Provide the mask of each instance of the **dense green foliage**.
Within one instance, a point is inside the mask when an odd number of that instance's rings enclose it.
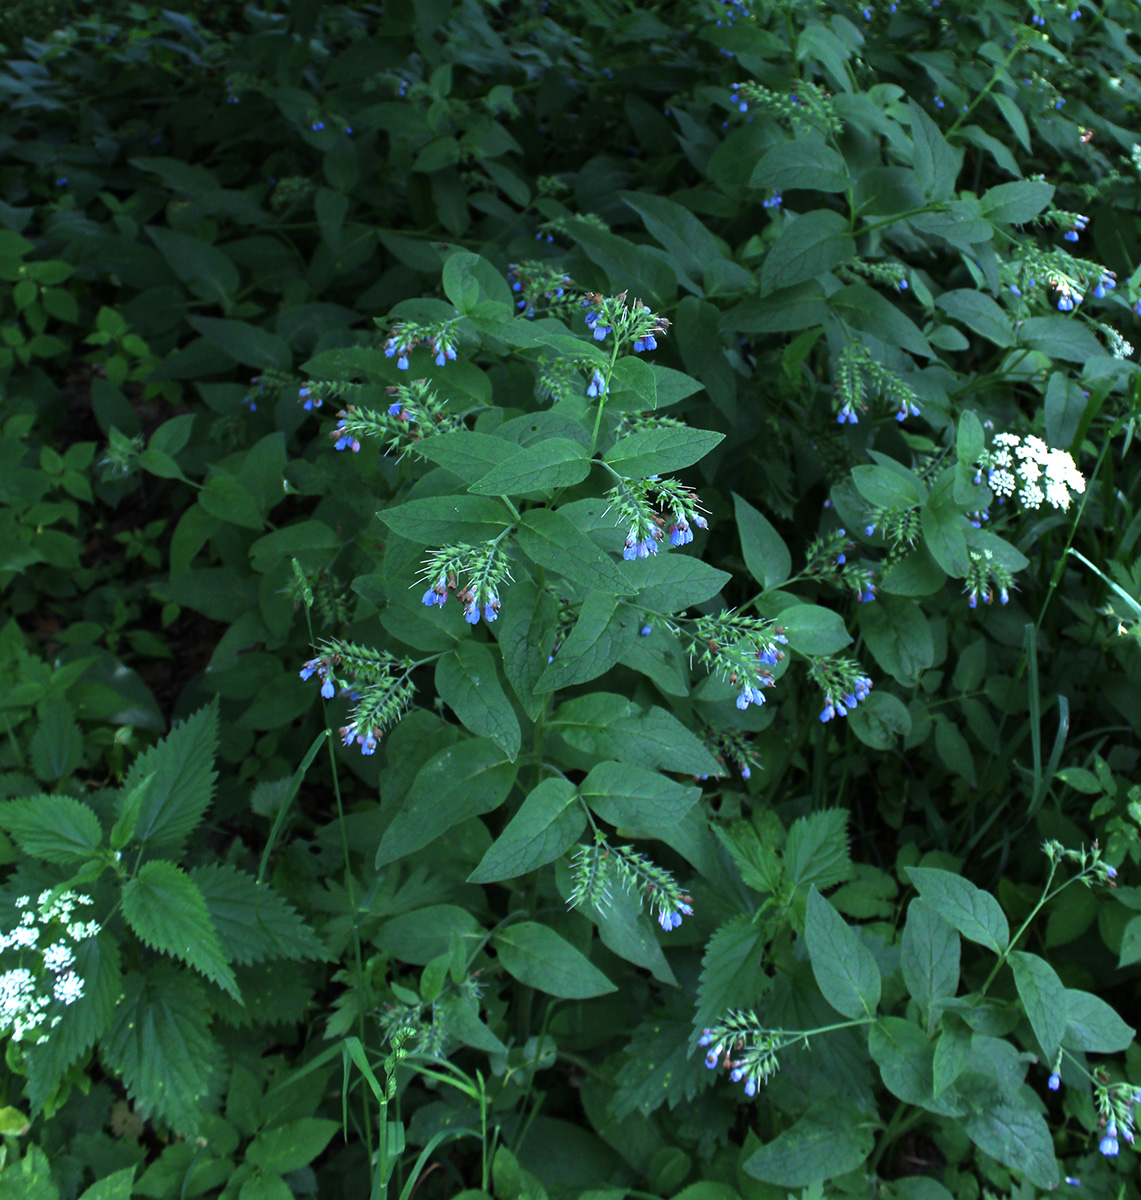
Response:
[[[1071,1188],[1089,1196],[1138,1197],[1132,1122],[1141,1055],[1133,1036],[1141,961],[1141,567],[1141,480],[1133,442],[1141,398],[1131,345],[1141,298],[1141,18],[1132,0],[663,3],[406,0],[381,6],[268,3],[12,7],[6,14],[0,141],[0,721],[0,1036],[4,1036],[0,1197],[46,1198],[371,1196],[759,1200],[836,1195],[946,1200]]]

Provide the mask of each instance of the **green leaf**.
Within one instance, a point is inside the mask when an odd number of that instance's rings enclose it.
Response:
[[[874,1140],[871,1124],[851,1101],[837,1095],[814,1103],[795,1124],[764,1145],[741,1165],[747,1175],[767,1183],[788,1187],[810,1186],[855,1170],[865,1163],[872,1151]]]
[[[509,308],[513,307],[513,297],[505,279],[490,261],[477,254],[466,251],[453,251],[444,263],[442,281],[445,294],[461,313],[469,313],[481,303],[499,303]]]
[[[254,877],[229,865],[215,863],[191,869],[190,876],[205,901],[207,910],[229,959],[238,964],[247,964],[281,958],[294,960],[311,959],[323,961],[328,957],[323,945],[310,927],[284,898],[266,883],[259,884]]]
[[[300,1170],[321,1155],[333,1137],[342,1128],[339,1121],[310,1117],[303,1117],[260,1132],[245,1150],[246,1160],[263,1169],[284,1173]]]
[[[913,999],[928,1013],[936,1002],[954,997],[959,984],[961,944],[958,932],[939,914],[938,904],[915,899],[910,903],[900,945],[900,963],[904,981]]]
[[[852,481],[860,494],[869,504],[882,507],[906,509],[923,503],[927,495],[926,490],[914,473],[904,469],[891,468],[881,465],[864,464],[851,468]]]
[[[103,1036],[110,1024],[122,991],[122,976],[118,944],[109,933],[103,932],[94,938],[86,939],[75,948],[74,970],[84,981],[84,991],[80,999],[56,1012],[60,1019],[43,1045],[29,1045],[26,1050],[28,1065],[27,1093],[34,1108],[39,1109],[48,1101],[70,1067]]]
[[[786,190],[801,189],[828,192],[845,192],[851,184],[843,156],[829,147],[820,137],[810,136],[774,146],[763,155],[754,168],[748,186],[753,189],[767,189]]]
[[[1119,1053],[1128,1049],[1136,1034],[1136,1030],[1127,1024],[1107,1003],[1091,993],[1073,989],[1065,989],[1067,1024],[1063,1042],[1070,1048],[1092,1053],[1105,1054]]]
[[[67,795],[41,795],[0,802],[0,827],[8,832],[25,854],[46,862],[70,865],[86,862],[94,858],[102,841],[102,829],[94,810]]]
[[[729,1009],[753,1007],[771,984],[763,962],[767,938],[748,913],[743,913],[724,921],[708,940],[702,962],[702,970],[698,987],[698,1005],[693,1019],[695,1029],[709,1025]]]
[[[548,665],[548,658],[553,650],[558,616],[558,605],[549,591],[537,589],[529,580],[513,585],[505,595],[496,629],[505,674],[526,714],[532,721],[536,720],[546,700],[546,695],[536,696],[533,688]]]
[[[943,1019],[943,1028],[935,1048],[933,1063],[933,1090],[937,1096],[953,1085],[968,1065],[971,1057],[973,1035],[963,1021],[953,1013],[946,1013]]]
[[[266,330],[239,320],[188,315],[186,319],[187,323],[210,342],[222,350],[237,362],[245,365],[289,372],[292,366],[292,355],[288,344],[282,339]]]
[[[645,560],[623,561],[618,565],[628,583],[630,592],[637,591],[638,603],[654,611],[673,614],[702,603],[717,594],[733,576],[710,566],[701,559],[682,553],[654,554]]]
[[[1017,989],[1027,1016],[1047,1060],[1052,1061],[1057,1053],[1067,1029],[1068,1017],[1066,990],[1053,968],[1042,958],[1026,952],[1014,951],[1009,956],[1008,961],[1013,971]]]
[[[218,747],[218,710],[216,701],[197,711],[171,731],[167,736],[135,758],[123,781],[120,804],[121,813],[146,776],[153,776],[139,805],[133,837],[152,851],[176,852],[198,824],[211,801],[217,776],[212,767]]]
[[[909,687],[916,686],[920,675],[934,662],[934,645],[930,626],[918,603],[901,597],[883,595],[873,602],[859,606],[860,631],[877,663],[900,683]]]
[[[518,719],[500,684],[493,656],[485,645],[467,639],[455,651],[444,655],[437,662],[435,678],[437,691],[444,702],[452,708],[466,728],[478,736],[491,738],[512,763],[517,758],[521,745],[521,733]]]
[[[970,566],[965,531],[970,525],[953,496],[953,472],[947,471],[944,483],[934,488],[929,499],[920,512],[921,528],[928,551],[942,570],[952,577],[965,578]]]
[[[790,647],[807,655],[833,655],[852,642],[841,616],[835,610],[813,605],[795,604],[779,613],[779,623],[784,628]]]
[[[478,479],[469,489],[473,493],[488,495],[522,494],[538,491],[547,491],[581,482],[590,473],[590,461],[585,447],[569,439],[556,437],[515,449],[508,458]]]
[[[700,280],[708,263],[724,256],[716,239],[704,223],[686,208],[674,201],[656,194],[619,191],[618,196],[641,216],[648,231],[669,253],[686,273]]]
[[[1002,1102],[979,1112],[968,1112],[962,1125],[970,1138],[981,1150],[1005,1166],[1024,1173],[1030,1182],[1041,1188],[1052,1189],[1057,1187],[1059,1180],[1053,1141],[1046,1121],[1040,1113],[1015,1104]]]
[[[882,691],[874,691],[853,710],[848,713],[848,727],[861,742],[873,749],[881,751],[891,750],[900,738],[906,738],[912,727],[912,719],[908,709],[897,696]]]
[[[782,853],[783,865],[794,886],[804,888],[814,885],[822,890],[851,878],[851,860],[849,852],[847,826],[848,814],[846,809],[825,809],[806,817],[799,818],[791,824]]]
[[[504,463],[518,452],[518,447],[506,439],[464,429],[437,434],[423,439],[416,445],[416,453],[448,470],[470,485],[485,477],[491,469]]]
[[[700,798],[700,788],[680,785],[660,774],[627,764],[615,762],[603,762],[593,768],[579,787],[580,793],[592,810],[600,817],[616,827],[643,826],[651,828],[674,824],[682,819]]]
[[[501,929],[491,936],[499,962],[510,975],[522,983],[550,995],[570,999],[586,999],[616,991],[616,987],[587,958],[550,928],[533,922],[518,922]]]
[[[904,1102],[946,1114],[953,1111],[948,1103],[936,1101],[934,1096],[933,1067],[934,1046],[914,1023],[897,1017],[884,1017],[870,1027],[868,1047],[871,1058],[879,1068],[885,1085],[892,1094]]]
[[[156,949],[180,958],[240,1001],[240,993],[199,888],[181,867],[164,860],[152,860],[143,864],[137,875],[125,884],[122,894],[122,912],[129,926],[142,941]]]
[[[638,894],[627,886],[619,886],[601,910],[593,906],[585,906],[583,911],[596,925],[603,946],[613,954],[650,972],[655,979],[670,986],[677,987],[677,980],[667,962],[650,919],[641,911],[641,900]]]
[[[128,1166],[105,1176],[94,1183],[82,1193],[78,1200],[130,1200],[136,1171],[136,1166]]]
[[[586,815],[577,803],[577,793],[574,785],[562,778],[549,778],[531,791],[517,812],[468,878],[469,883],[488,883],[522,876],[560,857],[577,841],[586,825]]]
[[[937,125],[914,100],[909,100],[913,145],[912,165],[924,194],[931,200],[947,200],[953,193],[963,157],[963,151],[952,148]]]
[[[935,356],[931,346],[917,325],[894,304],[870,286],[861,283],[842,288],[830,296],[829,305],[849,326],[872,335],[889,346],[898,346],[913,354],[929,358]]]
[[[654,410],[660,405],[657,392],[658,380],[654,369],[649,363],[634,355],[626,355],[616,360],[610,382],[610,391],[617,398],[611,402],[616,404],[624,392],[634,396],[637,401],[636,408]],[[626,403],[622,403],[621,407],[631,407]]]
[[[617,662],[638,637],[641,614],[606,592],[592,591],[581,606],[576,622],[569,635],[534,685],[536,693],[544,693],[586,682],[601,676]]]
[[[761,513],[737,494],[733,493],[736,520],[746,566],[755,580],[768,590],[775,589],[787,580],[791,572],[791,555],[785,543],[775,529]]]
[[[514,782],[516,768],[504,758],[502,750],[486,738],[465,740],[439,751],[418,772],[402,807],[385,832],[377,851],[375,865],[379,868],[429,844],[457,823],[493,810],[504,801]]]
[[[994,223],[1023,224],[1031,221],[1047,208],[1055,193],[1054,186],[1043,181],[1034,180],[1004,183],[990,188],[980,197],[980,206],[983,214]]]
[[[1011,130],[1026,151],[1031,151],[1031,141],[1028,127],[1025,117],[1015,100],[995,88],[991,95]]]
[[[1050,446],[1066,448],[1072,444],[1086,410],[1088,402],[1084,389],[1077,381],[1060,372],[1053,372],[1049,378],[1044,401],[1045,408],[1046,440]]]
[[[631,478],[641,479],[653,474],[668,474],[698,462],[724,439],[724,434],[706,430],[665,426],[647,428],[622,437],[604,456],[606,462],[622,475]]]
[[[1010,936],[1008,922],[996,899],[959,875],[945,870],[912,866],[906,868],[908,876],[925,902],[969,940],[987,946],[996,953],[1002,953],[1009,944]]]
[[[1091,358],[1104,357],[1107,352],[1092,331],[1085,325],[1065,316],[1055,315],[1042,317],[1031,317],[1023,321],[1018,331],[1019,340],[1021,344],[1044,353],[1055,359],[1084,364]]]
[[[46,704],[41,713],[41,718],[30,740],[32,766],[37,778],[47,784],[52,784],[69,776],[83,761],[83,734],[74,718],[71,705],[63,699],[55,699]]]
[[[855,256],[856,244],[845,219],[833,210],[817,209],[787,222],[766,256],[761,273],[761,292],[768,292],[778,288],[786,288],[822,275]]]
[[[584,589],[591,589],[616,595],[628,594],[631,590],[613,561],[599,550],[585,533],[580,532],[563,514],[547,509],[535,509],[524,514],[518,532],[518,546],[535,564],[556,572]]]
[[[944,293],[936,299],[936,304],[953,318],[960,321],[973,331],[1000,347],[1014,346],[1016,340],[1014,329],[1004,310],[991,297],[972,289],[959,289]],[[1001,186],[1022,186],[1016,184]]]
[[[161,963],[149,966],[146,975],[128,974],[113,1025],[101,1044],[101,1055],[107,1068],[120,1076],[134,1105],[144,1117],[168,1123],[178,1134],[194,1136],[222,1080],[222,1052],[209,1033],[210,1012],[202,985],[189,973]]]
[[[844,1016],[851,1018],[874,1014],[879,1003],[881,992],[880,972],[872,954],[830,904],[814,887],[809,893],[805,921],[805,938],[817,984],[829,1004]]]
[[[221,302],[234,295],[240,287],[240,274],[233,262],[223,251],[201,239],[160,226],[150,226],[145,230],[178,278],[188,285],[203,299]]]
[[[436,545],[453,541],[478,542],[490,540],[513,522],[513,516],[500,500],[490,497],[467,495],[427,497],[411,500],[401,505],[379,511],[376,516],[395,533],[419,545]]]

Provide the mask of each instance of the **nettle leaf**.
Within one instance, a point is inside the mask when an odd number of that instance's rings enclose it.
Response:
[[[198,823],[212,799],[217,775],[212,766],[218,749],[218,708],[216,700],[174,728],[167,736],[135,758],[124,779],[121,794],[125,802],[149,774],[153,776],[139,805],[133,837],[152,851],[177,852]]]
[[[377,851],[375,865],[379,868],[426,846],[459,822],[494,810],[505,800],[515,780],[516,767],[506,760],[502,750],[487,738],[466,740],[439,751],[418,772],[402,807],[385,832]]]
[[[843,809],[828,809],[797,819],[790,827],[782,855],[784,868],[794,886],[800,888],[814,886],[822,890],[851,878],[852,870],[847,831],[848,811]]]
[[[29,745],[32,767],[37,777],[48,785],[68,777],[83,761],[83,733],[74,719],[72,706],[60,698],[47,703]]]
[[[586,447],[566,438],[554,437],[517,449],[504,461],[493,467],[469,487],[470,492],[486,495],[520,494],[541,491],[550,492],[557,488],[580,483],[590,472],[590,460]]]
[[[491,938],[499,962],[507,972],[521,983],[551,995],[569,999],[586,999],[616,991],[616,986],[581,953],[549,927],[532,922],[519,922],[498,930]]]
[[[910,903],[900,945],[900,963],[904,981],[911,995],[928,1013],[938,1001],[954,997],[959,984],[961,947],[959,934],[939,913],[938,905],[915,899]]]
[[[518,543],[521,550],[537,565],[554,571],[579,586],[614,595],[628,594],[631,590],[614,562],[597,548],[594,543],[562,514],[548,509],[536,509],[525,513],[518,531]]]
[[[1009,946],[1010,935],[1008,922],[996,899],[962,877],[951,872],[934,868],[907,867],[908,876],[925,902],[969,940],[986,946],[999,954]]]
[[[764,950],[767,939],[749,914],[741,914],[723,922],[708,940],[702,962],[702,970],[698,987],[698,1004],[693,1018],[694,1032],[691,1040],[695,1043],[700,1030],[722,1016],[727,1010],[753,1007],[772,983],[764,968]]]
[[[105,1034],[110,1024],[122,990],[119,948],[114,938],[105,931],[75,947],[74,971],[84,980],[84,993],[79,999],[51,1015],[61,1018],[45,1043],[26,1047],[28,1070],[27,1092],[33,1107],[38,1110],[48,1101],[70,1067]]]
[[[0,827],[9,833],[23,853],[46,862],[69,865],[85,862],[94,858],[102,841],[103,834],[98,818],[93,810],[78,800],[67,796],[42,794],[3,802],[0,806]]]
[[[578,840],[586,826],[587,818],[580,805],[575,786],[565,779],[553,778],[543,781],[530,792],[517,812],[468,878],[469,883],[487,883],[520,877],[559,858]]]
[[[521,733],[518,719],[500,684],[493,656],[485,645],[469,640],[460,644],[455,651],[444,655],[438,660],[435,675],[436,688],[440,696],[470,731],[478,736],[489,737],[496,743],[511,762],[515,761],[521,746]]]
[[[189,875],[175,864],[164,860],[153,860],[143,864],[137,875],[125,884],[122,894],[122,910],[127,923],[139,938],[151,947],[180,958],[240,1001],[240,993],[201,892]]]
[[[665,426],[640,430],[619,439],[604,456],[605,461],[625,477],[641,479],[648,476],[671,473],[698,462],[724,439],[724,434],[706,430]]]
[[[259,884],[254,877],[229,865],[212,864],[191,869],[190,876],[202,895],[209,915],[229,959],[238,964],[249,964],[277,958],[327,960],[327,952],[315,933],[290,904],[267,884]]]
[[[765,1144],[741,1165],[747,1175],[767,1183],[790,1187],[810,1186],[852,1171],[864,1164],[873,1149],[875,1125],[853,1102],[843,1097],[835,1096],[816,1102],[793,1126]]]
[[[1015,950],[1009,956],[1008,961],[1013,971],[1018,993],[1032,1027],[1047,1060],[1053,1060],[1066,1033],[1069,1019],[1066,989],[1054,970],[1039,956]]]
[[[827,209],[818,209],[797,217],[786,224],[766,256],[761,273],[761,287],[763,292],[789,287],[823,275],[856,255],[856,244],[846,219],[838,213]]]
[[[636,1028],[625,1049],[625,1059],[616,1076],[618,1086],[611,1100],[608,1112],[618,1122],[635,1111],[648,1117],[666,1102],[674,1109],[682,1100],[691,1100],[714,1081],[715,1075],[705,1068],[702,1056],[691,1053],[687,1044],[691,1028],[691,1013],[683,1003],[672,998],[665,1007],[656,1009],[647,1020]]]
[[[112,1027],[101,1043],[101,1057],[108,1068],[121,1077],[137,1110],[145,1117],[169,1124],[177,1133],[189,1137],[195,1136],[223,1081],[221,1049],[209,1034],[210,1014],[203,986],[190,974],[166,964],[156,964],[149,967],[146,975],[128,974]]]
[[[605,762],[594,767],[579,787],[580,794],[596,814],[616,827],[637,826],[653,827],[674,824],[681,820],[700,798],[700,788],[680,785],[660,774],[623,763]]]
[[[872,954],[830,904],[814,887],[809,893],[805,921],[805,937],[815,978],[826,1000],[842,1015],[851,1018],[875,1014],[881,996],[881,978],[879,969]]]
[[[777,588],[788,579],[791,572],[791,555],[785,543],[772,525],[760,512],[734,492],[733,496],[736,520],[746,566],[754,579],[766,589]]]

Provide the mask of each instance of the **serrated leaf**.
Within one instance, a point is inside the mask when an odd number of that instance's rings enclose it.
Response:
[[[122,891],[122,911],[127,923],[139,938],[151,947],[179,958],[216,983],[240,1001],[240,993],[200,890],[182,868],[165,860],[152,860],[143,864],[136,876],[127,882]]]
[[[218,747],[218,709],[215,701],[197,711],[133,761],[121,788],[122,805],[148,774],[154,776],[141,802],[133,836],[150,850],[177,851],[197,825],[211,801],[217,776],[212,767]]]
[[[128,974],[111,1029],[101,1042],[101,1055],[106,1068],[120,1077],[136,1107],[145,1117],[165,1122],[181,1135],[194,1136],[200,1125],[201,1119],[222,1080],[222,1053],[209,1033],[210,1015],[203,986],[188,972],[161,963],[150,966],[146,975]]]
[[[531,791],[521,807],[486,853],[478,866],[467,879],[471,883],[488,883],[521,876],[560,857],[577,841],[586,825],[586,815],[578,804],[575,786],[562,778],[551,778],[544,781]]]
[[[130,1200],[136,1170],[136,1166],[129,1166],[105,1176],[93,1184],[82,1193],[78,1200]]]
[[[459,822],[493,810],[502,803],[513,785],[516,773],[514,765],[506,761],[501,749],[486,738],[466,740],[440,750],[417,773],[403,806],[385,832],[377,851],[375,865],[381,867],[425,846]]]
[[[805,921],[805,938],[814,975],[822,993],[831,1006],[844,1016],[851,1018],[874,1015],[879,1003],[882,985],[879,969],[872,954],[830,904],[814,888],[809,892]]]
[[[726,1010],[753,1007],[771,984],[764,968],[765,935],[755,926],[749,914],[741,914],[723,923],[709,939],[702,961],[702,969],[698,987],[698,1004],[693,1020],[695,1029],[699,1030],[717,1020]]]
[[[265,883],[259,884],[254,877],[229,865],[212,864],[192,869],[190,876],[202,895],[209,915],[228,958],[239,965],[281,958],[294,960],[313,959],[324,961],[329,956],[313,931],[287,901]]]
[[[549,927],[532,922],[520,922],[504,927],[491,936],[499,962],[511,976],[525,984],[550,995],[571,999],[586,999],[616,991],[616,987],[581,953]]]
[[[70,775],[83,762],[83,735],[73,716],[71,705],[60,698],[48,703],[32,736],[29,745],[32,767],[37,777],[46,784],[54,783]]]
[[[518,719],[500,684],[493,656],[485,645],[468,639],[459,645],[455,651],[443,655],[437,662],[435,679],[438,695],[456,714],[467,729],[478,736],[491,738],[512,763],[517,758],[521,745],[521,733]]]
[[[0,806],[0,827],[6,830],[25,854],[43,861],[65,865],[73,865],[91,860],[97,852],[102,839],[102,829],[94,811],[76,799],[62,795],[37,795],[3,802]]]
[[[656,1009],[645,1022],[636,1027],[625,1049],[625,1059],[616,1076],[617,1087],[607,1111],[618,1122],[635,1111],[649,1116],[666,1102],[674,1109],[682,1100],[690,1100],[713,1081],[714,1073],[707,1070],[700,1055],[691,1053],[687,1044],[692,1027],[691,1014],[679,1000],[672,1000],[663,1008]]]
[[[851,877],[851,861],[848,844],[847,826],[848,814],[845,809],[828,809],[795,820],[790,828],[782,856],[784,867],[795,887],[805,887],[813,885],[824,890]]]

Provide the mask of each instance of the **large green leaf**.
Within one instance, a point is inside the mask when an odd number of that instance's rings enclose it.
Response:
[[[558,573],[578,586],[616,595],[628,594],[631,590],[613,561],[601,552],[589,538],[561,513],[546,509],[535,509],[525,514],[518,532],[519,547],[535,564]]]
[[[102,840],[102,831],[98,818],[92,809],[74,798],[62,795],[39,795],[3,802],[0,806],[0,829],[6,830],[25,854],[43,861],[65,865],[75,865],[92,859]]]
[[[795,218],[787,223],[769,251],[761,270],[761,288],[766,292],[795,285],[820,276],[852,258],[856,252],[856,244],[846,220],[839,213],[826,209],[817,209]]]
[[[815,978],[826,1000],[842,1015],[851,1018],[875,1014],[880,999],[882,983],[879,969],[872,954],[830,904],[814,887],[809,893],[805,922],[805,937]]]
[[[670,473],[698,462],[724,439],[724,434],[706,430],[665,426],[639,430],[620,439],[605,455],[605,459],[618,473],[627,477],[640,479],[648,476]]]
[[[1006,949],[1010,940],[1009,924],[996,899],[962,877],[945,870],[931,868],[907,867],[907,873],[925,902],[969,940],[982,944],[999,954]]]
[[[604,762],[593,768],[580,786],[580,793],[596,814],[615,826],[640,826],[657,827],[677,823],[696,804],[700,796],[700,788],[680,785],[660,774],[623,763]]]
[[[579,804],[575,786],[565,779],[553,778],[544,781],[531,791],[520,808],[468,878],[470,883],[486,883],[520,877],[560,857],[577,841],[586,825],[587,816]]]
[[[492,941],[498,960],[505,970],[517,980],[547,994],[569,999],[585,999],[616,991],[615,986],[581,953],[549,927],[533,922],[519,922],[508,926],[493,934]]]
[[[478,736],[489,737],[496,743],[511,762],[515,761],[521,746],[521,733],[518,719],[499,681],[494,658],[486,646],[475,641],[467,640],[438,660],[435,678],[437,691],[445,703],[449,705],[467,728]]]
[[[746,1174],[767,1183],[790,1187],[808,1186],[852,1171],[863,1164],[870,1154],[874,1143],[873,1125],[850,1101],[834,1096],[816,1102],[795,1124],[758,1150],[741,1165]]]

